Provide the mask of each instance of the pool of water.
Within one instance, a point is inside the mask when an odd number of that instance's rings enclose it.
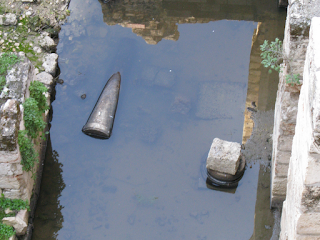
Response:
[[[284,14],[268,1],[257,3],[249,1],[233,2],[227,1],[115,1],[104,3],[94,0],[77,0],[70,3],[71,15],[62,27],[57,51],[63,84],[57,84],[48,146],[40,197],[35,219],[33,239],[243,239],[248,239],[253,235],[256,198],[260,166],[257,164],[248,169],[234,192],[215,191],[204,187],[200,169],[214,137],[242,143],[245,109],[252,89],[248,81],[253,62],[260,63],[252,57],[254,42],[260,28],[260,41],[283,34]],[[121,74],[122,80],[119,101],[112,136],[107,140],[94,139],[85,135],[81,132],[108,78],[118,70]],[[255,92],[262,110],[267,110],[274,100],[276,80],[265,75],[265,83],[261,83]],[[261,72],[260,65],[254,68]],[[265,92],[270,93],[262,99]],[[86,99],[80,98],[85,93]]]

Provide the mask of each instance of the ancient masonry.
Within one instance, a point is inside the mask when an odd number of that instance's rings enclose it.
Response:
[[[25,130],[23,118],[23,109],[22,104],[29,95],[29,86],[31,81],[41,81],[50,91],[54,85],[53,76],[47,72],[38,73],[30,61],[26,58],[24,52],[18,54],[20,61],[8,73],[6,77],[7,84],[0,96],[0,101],[1,105],[0,112],[0,184],[1,193],[7,198],[28,200],[31,205],[31,214],[33,214],[38,190],[39,185],[41,180],[42,164],[46,147],[46,141],[39,136],[34,145],[39,155],[39,160],[35,167],[34,171],[37,178],[33,177],[31,172],[22,171],[21,158],[18,142],[18,130]],[[14,227],[18,236],[26,233],[28,224],[28,212],[23,209],[17,216],[3,219],[3,222]],[[44,64],[52,65],[52,68],[57,67],[57,55],[53,53],[55,58],[54,62],[45,62]],[[48,122],[49,111],[47,110],[44,116],[45,121]],[[50,107],[50,94],[46,93],[47,101]]]
[[[50,107],[50,93],[52,90],[57,69],[57,63],[58,55],[54,53],[43,53],[43,62],[42,66],[45,71],[40,73],[26,56],[25,52],[20,52],[16,54],[20,61],[13,66],[8,72],[6,76],[6,83],[0,95],[0,192],[5,198],[27,200],[30,204],[30,213],[26,210],[20,210],[16,216],[3,218],[1,222],[14,227],[17,235],[22,235],[26,238],[32,234],[32,224],[29,224],[29,219],[33,217],[34,212],[41,181],[43,160],[46,148],[46,140],[39,136],[33,143],[39,159],[32,172],[23,171],[21,163],[21,155],[18,143],[18,131],[25,129],[23,118],[23,112],[24,110],[22,105],[29,96],[29,88],[31,81],[40,81],[49,89],[46,95],[48,104]],[[50,38],[48,33],[42,33],[36,40],[41,48],[50,50],[56,46],[54,40]],[[17,25],[17,18],[15,14],[7,13],[2,19],[6,20],[0,24]],[[43,116],[45,122],[48,122],[49,112],[48,109]],[[15,234],[9,240],[16,239]],[[6,22],[8,19],[13,21]]]
[[[284,53],[290,61],[283,62],[283,71],[280,75],[275,111],[273,141],[272,165],[271,188],[271,207],[281,207],[286,195],[288,170],[291,153],[292,143],[293,137],[295,133],[297,109],[301,86],[286,84],[286,75],[290,72],[302,75],[306,52],[309,40],[309,35],[310,23],[313,16],[320,16],[320,13],[315,6],[319,6],[319,0],[310,2],[302,0],[291,0],[288,5],[284,39],[283,46]]]
[[[281,231],[280,240],[305,239],[320,239],[320,143],[320,18],[313,18],[310,31],[310,42],[308,47],[303,76],[303,83],[298,106],[297,123],[293,140],[292,151],[289,168],[286,200],[284,200],[281,223]]]

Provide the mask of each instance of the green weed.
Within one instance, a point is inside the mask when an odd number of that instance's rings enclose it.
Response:
[[[29,203],[26,199],[26,201],[19,199],[13,199],[5,198],[4,194],[1,194],[0,203],[0,207],[3,209],[7,209],[20,211],[18,210],[28,209],[26,210],[30,211]]]
[[[268,40],[265,40],[263,44],[259,46],[262,52],[261,54],[262,62],[261,62],[265,68],[266,68],[270,67],[269,72],[270,73],[272,72],[272,68],[273,69],[279,72],[280,70],[280,65],[283,60],[282,45],[282,43],[277,37],[274,42],[272,42],[269,44]]]
[[[31,139],[27,136],[27,131],[25,130],[19,130],[18,135],[18,139],[19,149],[21,153],[21,158],[22,156],[21,162],[22,168],[23,170],[28,172],[33,170],[35,163],[38,162],[38,153],[35,151],[34,146]]]
[[[32,81],[29,88],[30,93],[30,97],[36,100],[38,104],[38,108],[41,113],[43,113],[47,110],[49,109],[47,102],[47,100],[44,94],[45,93],[48,91],[45,85],[42,83],[38,81]]]
[[[281,64],[284,60],[289,66],[292,60],[285,56],[283,52],[282,45],[282,40],[281,42],[278,38],[274,39],[276,40],[269,43],[266,39],[262,45],[260,45],[261,54],[262,62],[261,60],[262,65],[266,68],[271,68],[267,71],[272,74],[272,70],[274,70],[278,72],[282,71],[280,63]],[[288,84],[295,85],[300,85],[300,75],[298,74],[293,73],[290,71],[286,76],[286,83]],[[287,68],[290,69],[290,66]]]
[[[7,240],[16,233],[15,232],[15,231],[13,227],[11,226],[6,225],[2,223],[0,223],[0,240]]]
[[[30,97],[31,98],[26,99],[24,103],[23,102],[24,112],[24,121],[28,136],[29,136],[33,139],[37,138],[38,137],[40,132],[44,130],[46,124],[43,119],[42,114],[38,106],[39,103],[34,98]]]
[[[19,58],[15,54],[9,53],[3,53],[0,57],[0,75],[6,74],[8,70],[10,70],[15,63],[19,62]]]
[[[20,130],[18,134],[18,142],[22,158],[21,163],[23,167],[23,170],[28,172],[33,170],[36,162],[38,162],[38,153],[35,151],[34,146],[32,139],[36,139],[39,135],[39,133],[43,131],[46,125],[42,115],[47,109],[49,109],[46,98],[44,94],[47,90],[43,83],[36,81],[32,81],[29,88],[30,94],[30,98],[27,98],[23,104],[24,110],[24,121],[26,130]]]

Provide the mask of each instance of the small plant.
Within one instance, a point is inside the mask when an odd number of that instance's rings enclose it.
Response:
[[[27,137],[27,131],[25,130],[19,130],[18,137],[18,141],[19,147],[21,154],[21,162],[22,168],[23,170],[28,172],[33,170],[35,163],[38,162],[38,155],[34,148],[34,146],[31,139]]]
[[[47,102],[46,96],[43,94],[46,93],[48,91],[44,84],[38,81],[32,81],[29,88],[30,93],[30,97],[36,100],[38,104],[38,108],[42,113],[49,109]]]
[[[20,61],[20,60],[15,54],[7,53],[2,53],[4,54],[0,55],[0,93],[1,93],[6,83],[6,79],[5,76],[7,75],[7,71],[11,69],[14,64]]]
[[[2,223],[0,223],[0,240],[7,240],[16,233],[15,232],[15,231],[13,227],[11,226],[6,225]]]
[[[269,72],[270,74],[272,71],[272,69],[276,70],[278,73],[280,70],[280,65],[283,60],[282,43],[277,37],[274,42],[271,42],[270,45],[266,39],[262,45],[260,45],[260,48],[262,52],[261,54],[262,62],[261,62],[264,66],[266,68],[270,67]]]
[[[38,153],[35,151],[34,146],[32,139],[36,139],[39,135],[39,133],[43,131],[46,125],[42,115],[47,109],[49,109],[46,98],[44,94],[47,90],[43,83],[36,81],[31,83],[29,88],[30,92],[30,98],[27,98],[23,104],[24,110],[24,118],[25,126],[26,130],[20,130],[18,133],[18,142],[22,158],[21,163],[23,167],[23,170],[28,172],[33,170],[36,162],[38,162]],[[32,176],[35,177],[35,175]]]
[[[40,132],[45,128],[46,124],[43,119],[42,115],[42,111],[39,110],[38,104],[39,104],[34,98],[30,97],[31,98],[26,99],[24,104],[23,102],[24,112],[24,116],[25,126],[27,130],[27,134],[33,139],[37,138],[38,137]]]
[[[66,12],[67,15],[69,16],[71,12],[71,11],[67,9]]]
[[[7,209],[20,211],[18,210],[28,209],[26,210],[30,211],[29,202],[27,200],[25,201],[21,199],[13,199],[5,198],[4,194],[1,194],[0,201],[0,207],[3,209]]]
[[[272,74],[272,70],[279,72],[282,70],[280,64],[284,61],[285,61],[290,65],[291,61],[289,58],[284,55],[282,47],[282,41],[280,41],[277,37],[274,42],[269,43],[266,39],[262,45],[260,45],[260,49],[262,52],[260,56],[261,56],[262,60],[261,62],[265,68],[271,68],[267,71]],[[290,73],[286,75],[286,83],[292,85],[297,84],[295,85],[300,85],[300,75],[289,72]]]
[[[15,216],[15,213],[13,213],[5,214],[5,209],[9,209],[14,211],[18,211],[24,209],[28,209],[26,210],[30,211],[29,203],[30,202],[19,199],[11,199],[5,198],[4,194],[1,194],[0,201],[0,214],[1,218],[11,216]],[[15,234],[14,228],[11,226],[6,225],[2,223],[0,223],[0,240],[8,240],[11,236]]]

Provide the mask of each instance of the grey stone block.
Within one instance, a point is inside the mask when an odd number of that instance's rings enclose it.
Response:
[[[215,138],[213,141],[208,155],[206,167],[211,170],[217,171],[233,175],[237,172],[239,166],[240,160],[241,145],[238,143],[225,141],[218,138]]]

